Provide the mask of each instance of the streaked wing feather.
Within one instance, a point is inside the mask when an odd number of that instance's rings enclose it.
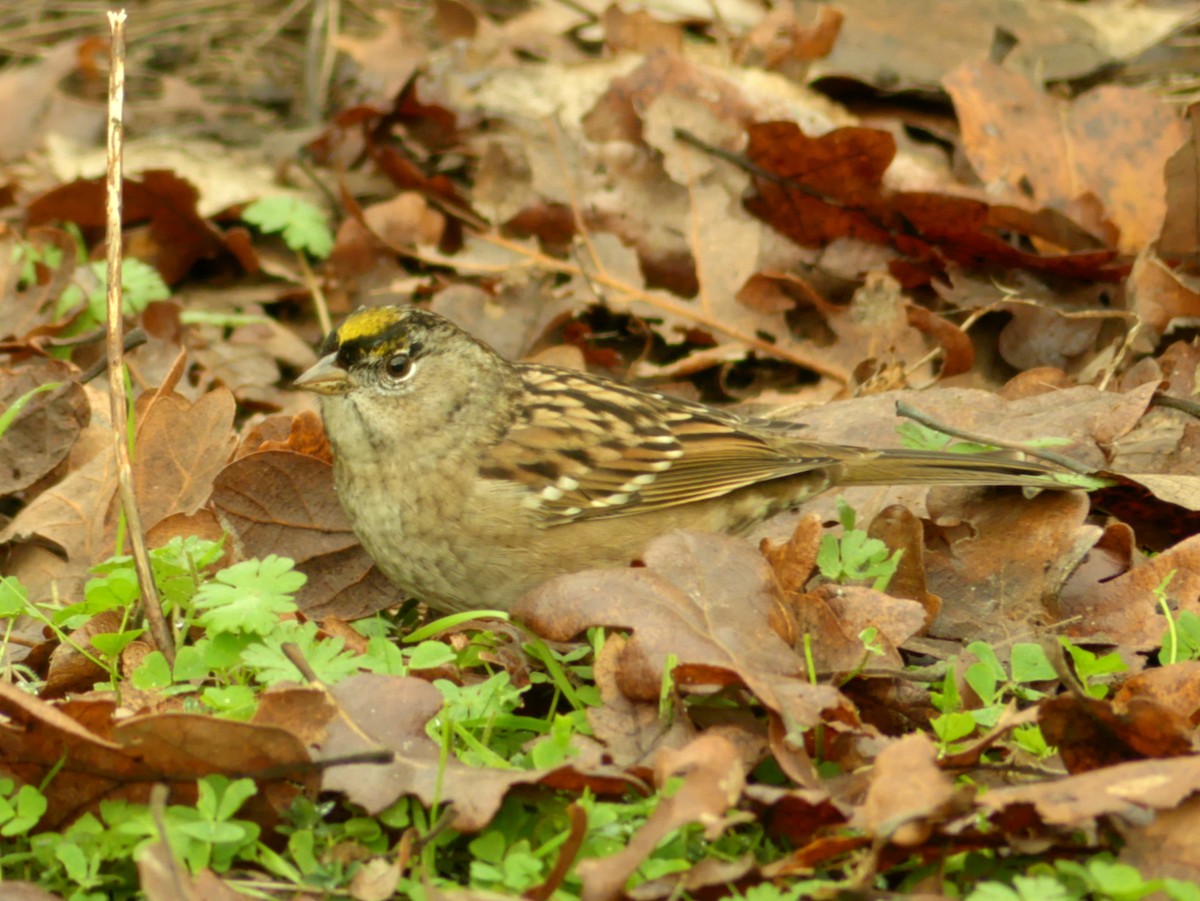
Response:
[[[824,454],[802,460],[757,433],[738,417],[699,404],[624,387],[616,383],[558,369],[529,365],[521,368],[533,400],[484,462],[483,475],[515,481],[528,490],[527,503],[551,523],[626,515],[716,497],[762,480],[812,469],[835,461]],[[770,431],[787,431],[774,422]]]

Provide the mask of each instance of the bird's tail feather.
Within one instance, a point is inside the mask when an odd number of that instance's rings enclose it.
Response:
[[[838,485],[946,484],[972,486],[1022,486],[1065,489],[1075,487],[1061,470],[1037,462],[1016,460],[1001,454],[958,454],[946,452],[896,449],[879,451],[878,454],[843,460],[831,468],[832,482]]]

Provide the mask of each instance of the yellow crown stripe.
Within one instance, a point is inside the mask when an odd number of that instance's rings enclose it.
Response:
[[[339,344],[380,335],[400,320],[394,308],[380,307],[358,311],[346,319],[337,330]]]

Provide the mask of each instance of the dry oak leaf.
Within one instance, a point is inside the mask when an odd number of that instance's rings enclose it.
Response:
[[[1058,599],[1059,614],[1069,622],[1065,634],[1080,638],[1098,638],[1109,641],[1128,651],[1148,651],[1159,647],[1168,627],[1153,592],[1173,573],[1166,585],[1166,595],[1175,615],[1186,610],[1200,614],[1200,536],[1193,536],[1115,578],[1078,569],[1063,586]]]
[[[252,776],[276,768],[294,768],[291,781],[279,779],[251,805],[250,813],[270,814],[261,807],[268,802],[286,805],[295,792],[294,782],[311,759],[300,740],[283,730],[185,714],[140,716],[112,724],[113,703],[108,701],[76,702],[58,707],[0,681],[0,711],[8,718],[0,728],[0,770],[20,784],[41,785],[50,805],[41,826],[52,830],[95,808],[99,801],[118,798],[144,803],[154,783],[168,782],[178,803],[195,803],[195,780],[212,773]]]
[[[0,411],[10,410],[14,402],[35,388],[55,382],[63,383],[59,387],[30,396],[20,413],[0,436],[0,497],[25,489],[52,471],[68,454],[90,418],[90,409],[83,389],[75,379],[75,368],[64,362],[43,357],[35,357],[13,368],[0,368]]]
[[[895,597],[869,587],[824,584],[796,598],[793,603],[798,632],[812,637],[814,665],[819,673],[845,673],[854,671],[870,659],[872,667],[901,668],[903,663],[897,648],[920,631],[925,621],[925,611],[918,602]],[[860,636],[868,628],[878,629],[876,641],[880,654],[868,653]]]
[[[177,513],[194,514],[208,499],[214,476],[225,463],[233,447],[231,431],[235,404],[230,393],[221,388],[205,395],[194,404],[174,393],[144,395],[138,400],[139,418],[133,457],[133,474],[143,525],[148,530],[167,517]],[[115,496],[117,481],[111,442],[103,442],[91,458],[32,500],[0,534],[0,542],[29,541],[52,544],[65,558],[41,582],[26,582],[35,600],[51,594],[51,582],[58,580],[60,596],[71,596],[81,587],[87,569],[112,555],[117,527]]]
[[[1173,808],[1200,790],[1200,755],[1165,759],[1145,760],[1117,764],[1077,775],[1022,785],[993,788],[978,797],[976,803],[981,810],[999,813],[1014,805],[1031,805],[1045,824],[1084,829],[1097,817],[1117,815],[1127,820],[1137,821],[1144,817],[1145,810],[1165,810]]]
[[[619,687],[619,668],[628,640],[618,634],[609,634],[593,667],[594,678],[602,700],[602,706],[588,708],[587,717],[596,738],[604,743],[608,754],[617,766],[649,766],[652,756],[662,747],[680,748],[695,738],[695,729],[686,716],[673,716],[665,723],[658,702],[630,699]]]
[[[136,255],[157,269],[169,286],[179,282],[197,262],[204,260],[211,263],[219,261],[230,267],[237,265],[236,251],[224,234],[198,213],[199,192],[192,183],[169,170],[147,170],[135,178],[126,178],[124,182],[123,224],[127,226],[145,225]],[[31,201],[27,208],[28,224],[35,225],[58,222],[72,222],[83,228],[104,228],[105,178],[81,179],[55,187]]]
[[[1191,660],[1162,666],[1144,671],[1126,680],[1111,698],[1115,710],[1126,711],[1135,700],[1151,700],[1193,726],[1200,722],[1200,661]]]
[[[987,61],[964,62],[942,80],[955,103],[962,130],[964,150],[983,181],[1009,184],[1015,197],[1031,196],[1034,203],[1068,212],[1088,190],[1100,198],[1110,219],[1120,228],[1119,250],[1136,255],[1159,235],[1166,213],[1165,184],[1160,174],[1184,141],[1186,129],[1173,109],[1144,89],[1106,84],[1067,102],[1051,96],[1018,72]]]
[[[790,728],[807,728],[833,719],[855,726],[858,720],[843,696],[831,686],[809,684],[803,661],[779,635],[788,631],[774,577],[767,562],[747,542],[727,536],[676,531],[652,541],[643,555],[644,568],[591,570],[557,577],[524,596],[512,611],[539,634],[555,640],[567,641],[592,626],[626,627],[634,633],[622,656],[619,684],[626,695],[641,700],[657,700],[669,654],[679,661],[672,675],[679,686],[744,684],[769,708],[782,716]]]
[[[1039,704],[1039,724],[1048,744],[1057,747],[1067,771],[1073,774],[1105,768],[1114,764],[1136,759],[1174,757],[1189,754],[1195,749],[1194,727],[1188,718],[1150,698],[1126,696],[1121,703],[1072,694],[1064,694]]]
[[[929,632],[938,637],[1004,643],[1031,639],[1069,616],[1051,602],[1066,576],[1101,535],[1099,527],[1087,525],[1089,499],[1081,492],[1044,492],[1033,499],[1023,499],[1017,491],[934,488],[927,498],[931,528],[926,550],[928,589],[942,598],[943,606]]]
[[[1017,224],[1039,230],[1052,224],[1047,218],[1027,217],[1020,221],[1005,208],[967,197],[926,192],[888,191],[884,186],[884,174],[897,152],[894,138],[887,131],[858,127],[842,128],[811,138],[794,122],[774,121],[749,126],[748,159],[767,174],[755,177],[755,194],[745,200],[746,209],[801,246],[822,247],[839,238],[853,238],[867,243],[891,246],[909,258],[941,270],[949,260],[967,267],[983,265],[1003,266],[1079,278],[1116,278],[1117,272],[1107,269],[1116,252],[1107,250],[1041,255],[1016,248],[1003,234]]]
[[[914,847],[927,840],[937,819],[942,818],[956,793],[953,780],[939,769],[937,762],[938,751],[925,733],[915,733],[903,737],[887,746],[876,758],[865,800],[851,821],[851,825],[866,829],[901,846]]]
[[[193,403],[175,393],[144,394],[138,401],[138,417],[133,469],[135,490],[144,528],[151,528],[166,517],[178,513],[193,514],[208,501],[216,476],[229,460],[236,444],[232,429],[237,402],[226,388],[216,388]]]

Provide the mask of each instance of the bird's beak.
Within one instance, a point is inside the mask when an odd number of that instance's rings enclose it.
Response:
[[[336,364],[336,354],[332,353],[323,357],[315,364],[295,380],[294,384],[302,389],[325,395],[333,395],[345,393],[349,389],[350,385],[347,372]]]

